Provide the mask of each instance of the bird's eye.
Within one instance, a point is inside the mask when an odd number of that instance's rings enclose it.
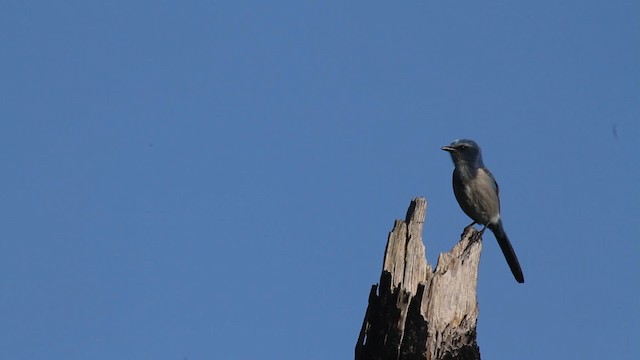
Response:
[[[469,147],[465,144],[461,144],[460,146],[459,144],[459,149],[464,151],[465,150]]]

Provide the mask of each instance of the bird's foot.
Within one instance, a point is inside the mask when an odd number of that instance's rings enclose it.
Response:
[[[463,229],[463,233],[461,235],[462,238],[466,233],[470,231],[470,229],[473,229],[473,225],[477,224],[475,223],[477,222],[473,222],[467,226]]]
[[[484,233],[487,228],[487,224],[486,226],[485,224],[481,230],[476,232],[473,237],[475,241],[476,240],[482,240],[482,237]]]

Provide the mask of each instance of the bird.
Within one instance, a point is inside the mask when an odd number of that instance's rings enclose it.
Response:
[[[464,213],[474,221],[469,226],[465,227],[465,231],[476,224],[483,225],[480,235],[481,237],[487,227],[492,231],[501,249],[515,279],[519,283],[524,283],[524,277],[518,259],[506,233],[504,230],[500,213],[499,187],[493,175],[484,165],[480,147],[475,141],[467,139],[459,139],[446,146],[442,146],[442,150],[449,152],[455,167],[453,173],[453,190],[457,201]]]

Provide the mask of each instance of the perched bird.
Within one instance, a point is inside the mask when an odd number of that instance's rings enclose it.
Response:
[[[517,282],[524,283],[524,277],[516,255],[504,230],[500,215],[500,205],[498,185],[490,171],[484,167],[480,148],[474,140],[462,139],[453,142],[449,145],[441,148],[450,153],[455,167],[453,174],[453,188],[455,196],[461,208],[473,221],[467,228],[477,224],[485,225],[480,232],[481,236],[487,227],[494,234],[512,272]]]

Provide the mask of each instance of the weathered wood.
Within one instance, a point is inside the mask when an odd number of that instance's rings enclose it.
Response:
[[[369,303],[355,350],[355,360],[402,360],[425,359],[430,360],[451,359],[480,360],[479,350],[476,340],[476,328],[478,312],[476,292],[478,267],[482,244],[475,229],[469,228],[449,253],[440,254],[437,265],[434,272],[426,260],[422,234],[427,205],[425,198],[418,198],[411,201],[405,220],[397,220],[388,238],[379,286],[373,284],[369,297]]]

